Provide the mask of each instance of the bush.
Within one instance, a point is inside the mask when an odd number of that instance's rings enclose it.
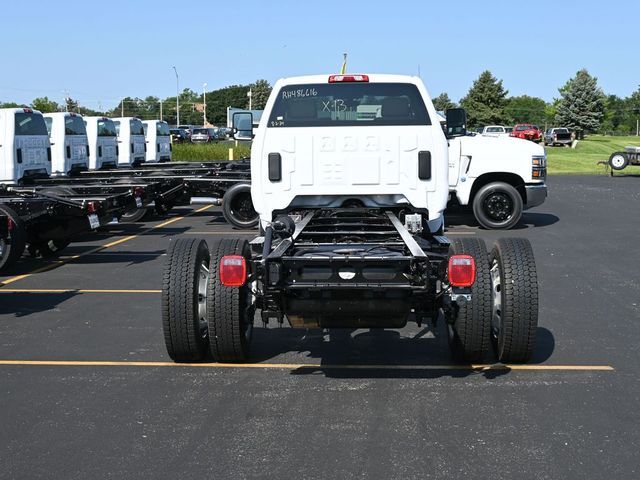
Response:
[[[250,156],[250,146],[241,143],[237,148],[233,142],[224,142],[220,143],[209,143],[195,144],[191,143],[173,144],[173,161],[204,161],[225,160],[229,160],[229,149],[233,147],[233,158],[237,159]]]

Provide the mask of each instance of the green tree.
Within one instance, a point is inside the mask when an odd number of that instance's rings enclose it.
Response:
[[[18,108],[25,107],[26,105],[13,102],[0,102],[0,108]]]
[[[38,110],[43,113],[51,113],[60,111],[61,109],[59,104],[45,96],[46,97],[40,97],[36,98],[32,101],[31,106],[33,109]]]
[[[251,93],[251,108],[254,110],[262,110],[265,108],[267,101],[272,89],[271,85],[264,79],[260,79],[255,82],[249,86]],[[247,109],[248,107],[248,101],[247,103]]]
[[[575,130],[577,138],[582,139],[585,133],[594,132],[600,127],[604,114],[605,96],[597,84],[597,78],[590,75],[586,69],[582,69],[559,90],[561,97],[557,108],[556,119],[557,124]]]
[[[543,99],[526,95],[523,95],[509,98],[505,110],[505,114],[512,119],[514,123],[531,123],[539,125],[544,125],[546,118],[546,110],[547,104]]]
[[[443,112],[448,109],[455,108],[456,104],[451,100],[445,91],[437,96],[433,99],[433,103],[436,111]]]
[[[628,99],[621,98],[616,95],[609,95],[605,98],[604,107],[604,114],[601,126],[601,131],[606,134],[609,133],[617,133],[626,131],[628,112],[626,111]]]
[[[227,113],[227,107],[232,107],[243,108],[247,102],[247,93],[249,90],[249,85],[233,85],[207,93],[207,119],[214,125],[221,126],[226,125]]]
[[[508,123],[509,118],[505,113],[505,108],[507,104],[507,98],[508,91],[504,89],[502,81],[493,76],[490,71],[483,71],[473,84],[466,96],[461,100],[460,105],[467,110],[469,128],[470,127],[484,126],[490,124]]]

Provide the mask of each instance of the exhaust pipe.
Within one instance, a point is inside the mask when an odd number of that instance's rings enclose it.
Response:
[[[193,205],[208,205],[221,206],[222,204],[222,200],[221,198],[213,197],[191,197],[190,204]]]

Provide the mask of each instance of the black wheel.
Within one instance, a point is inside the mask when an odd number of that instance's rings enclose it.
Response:
[[[258,224],[259,217],[253,206],[249,184],[235,184],[227,190],[223,197],[222,203],[223,211],[223,215],[226,221],[236,227],[244,229],[253,228]]]
[[[162,294],[162,319],[165,342],[168,354],[175,362],[199,362],[206,356],[208,349],[207,302],[209,275],[210,252],[204,240],[192,238],[180,238],[172,243],[167,253],[167,259],[164,266]]]
[[[45,242],[34,243],[29,245],[28,249],[31,255],[35,257],[40,256],[43,258],[53,258],[59,255],[59,253],[71,243],[70,240],[49,240]]]
[[[148,214],[151,209],[146,207],[140,207],[142,208],[137,208],[124,213],[119,220],[124,223],[132,223],[137,222],[141,220]]]
[[[476,265],[476,279],[471,288],[471,301],[457,303],[457,311],[453,319],[453,323],[447,322],[449,344],[454,356],[469,362],[480,362],[485,358],[490,348],[491,306],[491,287],[488,256],[484,240],[471,238],[453,240],[450,250],[450,254],[468,254],[474,258]]]
[[[211,257],[207,301],[208,305],[207,310],[210,339],[210,351],[215,361],[223,362],[236,362],[245,360],[248,356],[253,329],[253,320],[255,309],[250,288],[247,284],[240,287],[227,287],[221,284],[219,276],[220,262],[224,255],[242,255],[247,262],[248,275],[250,266],[250,249],[247,241],[238,239],[219,239],[211,247]]]
[[[488,229],[509,229],[516,225],[522,216],[523,206],[523,200],[519,193],[512,185],[502,182],[493,182],[482,187],[476,194],[473,200],[473,212],[476,219],[481,226]]]
[[[15,211],[6,205],[0,204],[0,213],[4,214],[7,218],[8,226],[8,234],[7,238],[0,238],[0,270],[8,268],[20,258],[24,251],[26,243],[26,228],[24,223]]]
[[[623,152],[614,152],[610,157],[608,163],[612,170],[620,171],[627,167],[629,162],[628,156]]]
[[[504,238],[497,241],[490,255],[490,272],[492,288],[492,322],[491,329],[493,342],[499,361],[506,363],[526,363],[531,357],[535,347],[535,341],[538,322],[538,287],[536,266],[531,244],[527,239],[513,238]]]

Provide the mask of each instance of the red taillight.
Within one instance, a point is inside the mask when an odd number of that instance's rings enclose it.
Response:
[[[133,193],[135,197],[139,197],[140,198],[144,197],[145,192],[144,188],[140,186],[137,186],[133,188]]]
[[[363,75],[359,74],[357,75],[330,75],[328,81],[329,83],[348,82],[369,82],[369,78],[368,75]]]
[[[11,218],[7,218],[7,227],[9,232],[10,232],[14,229],[15,225],[15,223]]]
[[[98,201],[88,201],[86,205],[87,209],[87,211],[89,214],[93,214],[97,212],[99,208],[100,205]]]
[[[461,255],[453,255],[449,258],[448,273],[449,282],[452,286],[463,287],[469,287],[475,282],[476,272],[476,267],[474,258],[469,255],[459,254]]]
[[[23,112],[26,113],[33,113],[33,110],[29,108],[23,108]]]
[[[228,287],[239,287],[245,284],[246,278],[246,261],[244,257],[239,255],[227,255],[222,258],[220,262],[220,280],[222,284]]]

